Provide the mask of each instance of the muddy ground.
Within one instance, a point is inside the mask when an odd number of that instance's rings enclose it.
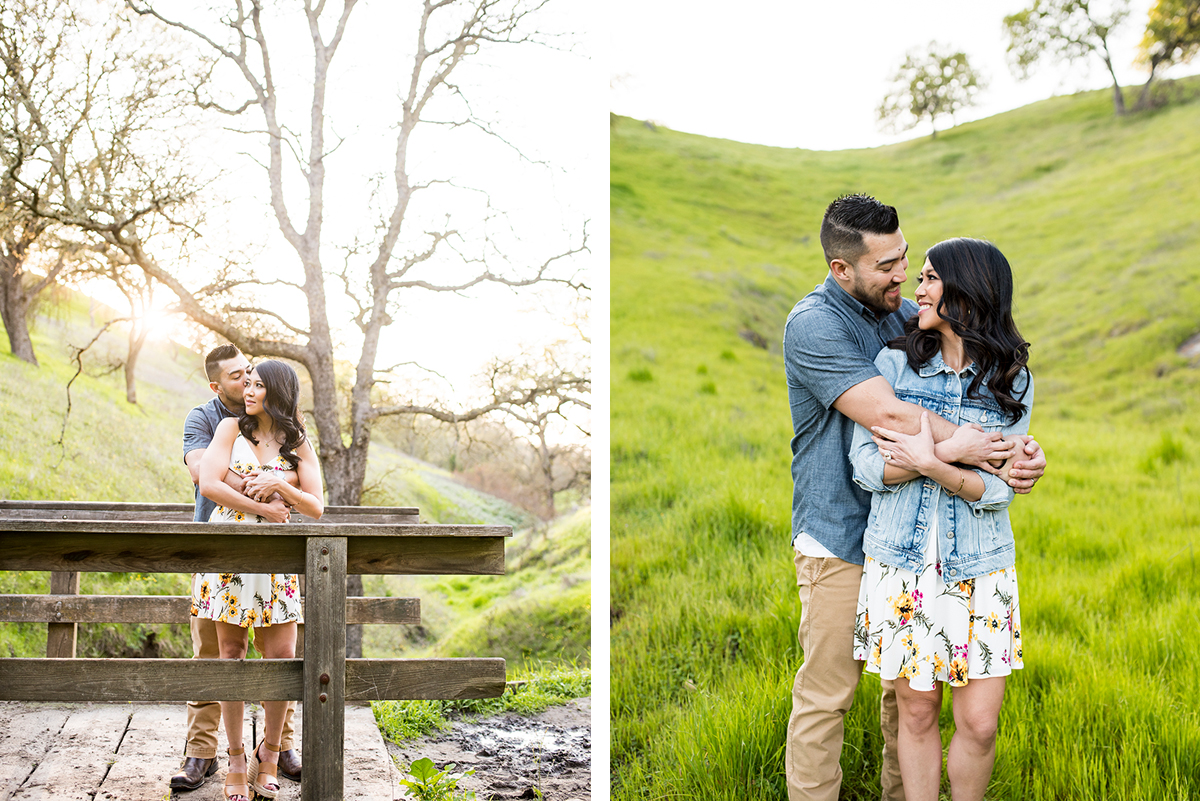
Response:
[[[475,770],[474,775],[464,778],[459,787],[476,792],[478,799],[535,799],[539,790],[547,801],[587,800],[591,798],[590,755],[591,751],[590,698],[583,698],[562,706],[553,707],[536,716],[524,717],[512,713],[484,719],[455,719],[451,730],[398,744],[388,742],[387,747],[402,771],[415,760],[428,756],[440,769],[448,762],[456,763],[458,771]]]

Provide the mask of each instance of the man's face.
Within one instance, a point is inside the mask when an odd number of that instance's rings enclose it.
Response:
[[[864,243],[869,250],[858,259],[856,264],[848,266],[846,272],[849,283],[843,285],[849,293],[867,307],[880,314],[895,312],[899,309],[901,302],[900,288],[906,279],[908,244],[899,228],[892,234],[864,234]]]
[[[236,357],[219,362],[220,372],[217,381],[210,383],[210,386],[228,410],[239,413],[244,407],[243,395],[244,391],[244,382],[250,367],[249,363],[245,356],[240,354]]]

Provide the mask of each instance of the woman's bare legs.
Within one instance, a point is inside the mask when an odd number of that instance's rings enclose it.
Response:
[[[907,801],[937,801],[941,777],[942,747],[938,724],[942,695],[942,684],[935,681],[933,690],[925,692],[912,689],[908,679],[897,678],[894,682],[899,715],[899,733],[897,753],[905,794]]]
[[[247,651],[247,630],[237,625],[216,621],[215,625],[218,642],[220,659],[243,659]],[[220,703],[229,749],[233,751],[243,748],[243,727],[244,701],[221,701]],[[246,773],[246,754],[229,755],[229,773]]]
[[[952,688],[953,708],[956,730],[949,747],[947,767],[953,801],[982,801],[993,770],[998,717],[1005,690],[1005,676],[978,679],[970,679],[966,685]]]
[[[255,646],[265,659],[273,659],[294,658],[297,633],[296,622],[260,627],[255,628]],[[265,741],[278,747],[281,741],[283,724],[288,705],[288,701],[264,701],[265,724],[263,734]],[[278,764],[279,753],[264,747],[258,747],[257,757],[261,763]]]

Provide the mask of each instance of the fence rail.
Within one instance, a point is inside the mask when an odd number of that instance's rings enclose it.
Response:
[[[74,657],[77,624],[99,622],[187,623],[190,601],[184,596],[79,596],[80,572],[286,572],[306,575],[304,658],[282,660],[124,659],[0,659],[0,700],[93,701],[304,700],[304,801],[329,801],[343,796],[344,702],[351,700],[487,698],[503,693],[506,666],[503,659],[345,659],[346,623],[419,623],[420,601],[412,598],[346,598],[346,574],[503,574],[505,538],[511,536],[511,527],[420,524],[415,507],[329,507],[320,521],[252,525],[191,523],[191,505],[0,501],[0,570],[51,571],[51,595],[0,595],[0,622],[46,622],[49,654]]]

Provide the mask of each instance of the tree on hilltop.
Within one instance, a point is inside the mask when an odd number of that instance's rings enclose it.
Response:
[[[1149,68],[1149,76],[1140,93],[1136,108],[1141,109],[1147,108],[1150,103],[1150,88],[1157,70],[1176,64],[1189,62],[1200,50],[1200,0],[1158,0],[1150,11],[1146,30],[1138,49],[1138,62]]]
[[[908,130],[928,119],[933,127],[932,137],[936,138],[936,123],[939,118],[950,116],[952,123],[957,112],[974,104],[978,92],[984,88],[984,82],[970,66],[965,52],[946,52],[935,40],[923,51],[919,49],[910,50],[892,79],[893,88],[884,98],[877,111],[878,119],[893,130]]]
[[[1003,23],[1009,42],[1007,50],[1015,74],[1021,79],[1027,79],[1036,63],[1047,58],[1069,62],[1095,55],[1102,60],[1113,81],[1113,100],[1116,116],[1124,115],[1126,110],[1123,97],[1113,64],[1108,39],[1113,30],[1123,23],[1129,12],[1129,0],[1114,0],[1110,14],[1103,15],[1093,9],[1091,0],[1035,0],[1028,8],[1005,17]]]

